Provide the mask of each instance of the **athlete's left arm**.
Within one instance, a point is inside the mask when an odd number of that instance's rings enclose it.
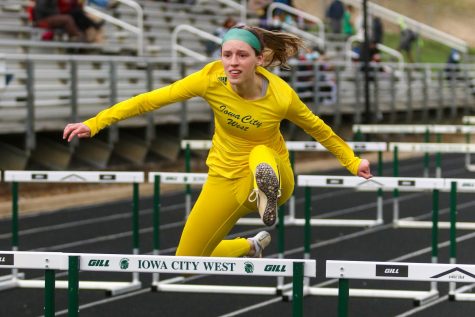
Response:
[[[320,143],[334,155],[344,167],[346,167],[352,174],[367,178],[372,177],[369,167],[369,163],[367,160],[363,160],[356,156],[353,151],[344,140],[343,140],[321,119],[316,115],[301,101],[296,92],[292,90],[292,98],[288,109],[286,118],[298,126]]]

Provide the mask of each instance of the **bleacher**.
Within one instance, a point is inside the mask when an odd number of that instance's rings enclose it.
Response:
[[[27,1],[0,0],[0,52],[13,79],[6,89],[0,90],[0,149],[15,147],[28,159],[16,161],[27,162],[44,139],[43,134],[58,134],[67,122],[83,120],[114,103],[146,91],[163,86],[201,67],[204,62],[180,57],[178,69],[172,68],[172,33],[177,25],[188,24],[210,33],[221,25],[227,14],[238,16],[239,12],[217,1],[196,1],[195,5],[147,0],[139,1],[143,9],[143,56],[138,56],[137,35],[113,23],[106,22],[104,26],[104,41],[100,43],[74,43],[59,39],[48,41],[41,40],[43,29],[32,26],[25,9]],[[445,78],[443,65],[406,65],[403,69],[397,64],[385,64],[387,72],[377,72],[370,92],[376,101],[377,109],[373,109],[378,118],[394,120],[400,119],[409,120],[417,115],[436,112],[441,120],[447,111],[468,111],[473,97],[465,81],[450,81]],[[330,121],[337,130],[341,126],[344,116],[353,116],[356,122],[361,121],[364,109],[363,75],[358,65],[344,61],[328,61],[330,67],[323,71],[311,63],[298,63],[289,71],[274,69],[286,80],[295,87],[303,100],[317,113]],[[195,122],[212,125],[212,116],[206,103],[200,99],[193,99],[185,103],[175,104],[155,112],[122,122],[118,126],[121,140],[125,139],[130,129],[139,129],[146,148],[158,140],[189,137],[196,133],[190,130]],[[137,13],[128,6],[120,5],[116,8],[102,11],[130,25],[137,25]],[[198,54],[206,55],[204,40],[192,33],[182,32],[178,42]],[[340,38],[328,36],[327,41],[329,50],[341,51],[345,44]],[[157,133],[157,126],[172,125],[177,127],[171,136],[166,133]],[[103,141],[117,145],[118,132],[109,132]],[[465,64],[463,71],[468,76],[475,77],[475,66]],[[59,144],[70,157],[78,146],[73,144],[73,152],[67,145]],[[154,149],[164,157],[173,157],[168,154],[169,149]],[[12,133],[21,140],[20,145],[10,141]],[[329,91],[322,90],[324,86],[330,87]]]

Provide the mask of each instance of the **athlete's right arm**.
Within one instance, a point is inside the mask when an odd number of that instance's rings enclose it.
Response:
[[[195,96],[203,96],[208,86],[207,68],[204,69],[164,87],[145,93],[136,96],[118,103],[100,112],[95,116],[81,123],[73,123],[66,126],[62,138],[71,141],[76,135],[80,138],[91,137],[95,135],[101,130],[119,121],[161,108],[163,106],[191,98]]]

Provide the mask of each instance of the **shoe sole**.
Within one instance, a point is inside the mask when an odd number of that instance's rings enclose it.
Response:
[[[265,225],[270,226],[274,225],[276,219],[277,207],[277,203],[279,187],[279,182],[277,177],[274,171],[268,164],[262,163],[257,166],[256,171],[256,180],[258,188],[266,195],[267,199],[265,209],[262,215],[262,219]]]

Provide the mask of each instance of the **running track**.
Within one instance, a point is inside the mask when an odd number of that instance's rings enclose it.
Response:
[[[104,291],[80,290],[80,316],[250,316],[291,316],[291,304],[276,296],[150,292],[151,274],[140,274],[143,285],[141,290],[115,297],[107,297]],[[30,216],[20,217],[20,250],[98,253],[130,253],[132,249],[131,214],[131,201],[120,202]],[[326,259],[385,261],[430,262],[431,233],[429,229],[395,229],[390,225],[391,209],[391,193],[384,195],[385,224],[371,228],[355,228],[313,227],[311,256],[317,260],[317,278],[311,280],[311,285],[337,287],[337,282],[324,277]],[[475,309],[475,303],[449,301],[447,296],[448,284],[439,283],[441,297],[428,305],[415,307],[411,300],[395,299],[383,299],[351,298],[349,312],[352,317],[422,316],[472,316]],[[312,193],[313,215],[319,217],[374,218],[376,211],[375,193],[357,193],[350,189],[314,189]],[[173,254],[183,225],[184,203],[183,192],[166,194],[162,199],[162,213],[161,246],[163,254]],[[0,292],[0,316],[42,316],[43,289],[13,289]],[[430,220],[432,202],[430,193],[401,193],[400,216],[419,216],[425,220]],[[152,198],[142,198],[140,204],[140,254],[150,254],[152,249]],[[337,297],[307,296],[304,300],[304,316],[320,316],[329,317],[337,315]],[[191,283],[241,285],[275,285],[275,278],[198,276],[190,278]],[[290,226],[285,229],[285,258],[301,258],[303,254],[303,226]],[[457,234],[459,241],[457,248],[457,263],[475,264],[473,248],[475,233],[460,229]],[[464,170],[464,157],[456,155],[443,155],[443,177],[474,178],[475,174]],[[359,287],[428,290],[429,284],[418,282],[351,281],[350,287]],[[457,199],[459,208],[458,221],[475,219],[475,215],[468,212],[475,208],[475,195],[459,194]],[[422,177],[422,158],[401,161],[400,176]],[[80,274],[80,280],[131,280],[129,274],[85,272]],[[439,261],[447,264],[449,257],[449,230],[441,229],[439,236]],[[0,223],[0,250],[11,249],[10,221],[3,219]],[[67,292],[59,289],[55,291],[57,316],[67,316]],[[233,236],[248,236],[260,231],[263,227],[238,225],[232,233]],[[449,193],[440,193],[441,221],[448,219]],[[277,231],[271,231],[274,241],[265,253],[266,257],[277,257]],[[297,217],[303,217],[304,201],[303,191],[297,188]],[[41,278],[42,271],[26,271],[27,279]],[[384,165],[384,176],[391,176],[391,166]],[[57,273],[57,279],[66,279],[66,273]],[[332,176],[343,172],[339,170],[326,172]],[[8,275],[8,270],[0,270],[0,275]],[[456,284],[461,287],[467,284]]]

